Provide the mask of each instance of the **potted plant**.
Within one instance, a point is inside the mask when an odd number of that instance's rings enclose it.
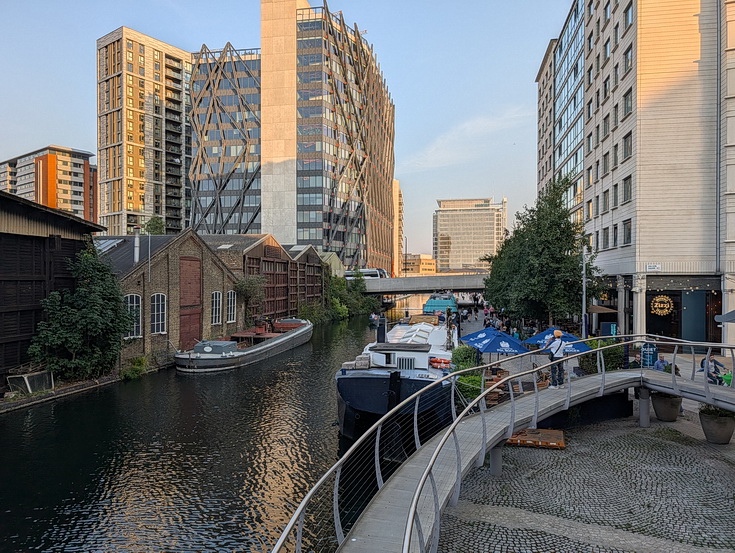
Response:
[[[673,395],[662,392],[652,391],[651,394],[651,398],[655,414],[658,419],[665,422],[671,422],[676,421],[681,409],[682,399],[680,396]]]
[[[716,444],[728,444],[735,430],[735,412],[704,403],[700,403],[699,412],[700,423],[707,441]]]

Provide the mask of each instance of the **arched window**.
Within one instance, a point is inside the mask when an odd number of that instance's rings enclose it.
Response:
[[[212,325],[218,325],[222,323],[222,292],[216,291],[212,293],[212,299],[211,322]]]
[[[151,334],[157,334],[166,333],[166,320],[167,312],[166,295],[158,293],[151,296]]]
[[[236,322],[236,293],[233,289],[227,292],[227,323]]]
[[[128,333],[123,337],[128,338],[136,338],[142,336],[142,325],[141,296],[136,294],[130,294],[123,297],[128,311],[133,318],[133,323]]]

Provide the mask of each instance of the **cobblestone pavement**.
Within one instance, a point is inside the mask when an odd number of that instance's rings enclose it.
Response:
[[[651,428],[640,428],[636,417],[565,430],[566,450],[559,450],[506,446],[503,452],[503,476],[494,478],[486,467],[473,470],[465,479],[458,505],[447,509],[443,518],[439,549],[440,553],[593,553],[705,553],[735,552],[735,448],[735,444],[716,446],[704,441],[696,413],[688,411],[674,423],[663,423],[652,417]]]

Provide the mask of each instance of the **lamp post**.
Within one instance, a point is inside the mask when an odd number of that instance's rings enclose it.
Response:
[[[581,318],[582,328],[582,338],[584,339],[588,338],[587,327],[587,322],[586,293],[587,286],[586,269],[587,256],[584,250],[585,246],[583,244],[582,249],[582,314]]]

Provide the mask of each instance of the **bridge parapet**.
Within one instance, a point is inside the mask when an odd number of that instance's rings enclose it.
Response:
[[[367,293],[378,294],[430,293],[441,290],[463,291],[470,292],[482,292],[484,288],[484,279],[489,275],[485,274],[474,274],[470,275],[438,275],[394,278],[384,279],[365,279]]]

